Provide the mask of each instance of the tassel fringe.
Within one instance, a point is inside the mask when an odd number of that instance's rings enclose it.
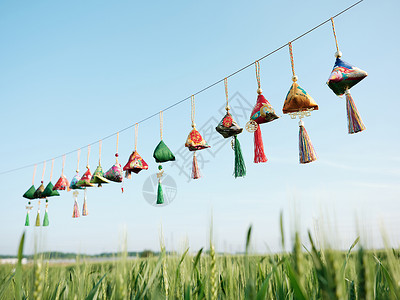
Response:
[[[240,177],[244,177],[246,174],[246,168],[242,153],[241,147],[236,135],[234,137],[234,143],[235,161],[234,174],[235,178]]]
[[[43,222],[43,226],[49,226],[49,221],[47,208],[45,211],[45,214]]]
[[[196,154],[196,152],[195,151],[193,155],[192,172],[192,179],[199,179],[201,177],[200,172],[198,165]]]
[[[87,205],[86,194],[87,190],[85,189],[84,195],[84,199],[82,211],[82,216],[87,216],[88,214]]]
[[[72,217],[75,218],[81,217],[80,216],[80,214],[77,201],[75,198],[74,204],[73,213]]]
[[[312,144],[309,136],[306,130],[302,121],[300,121],[299,128],[299,159],[301,164],[304,164],[312,162],[318,159],[314,148]]]
[[[36,219],[35,226],[38,227],[40,226],[40,212],[38,209]]]
[[[256,131],[254,133],[254,163],[267,162],[267,158],[264,152],[264,148],[262,138],[260,126],[258,126]]]
[[[361,117],[359,113],[351,95],[349,91],[346,91],[346,102],[347,112],[348,128],[348,132],[349,134],[353,134],[365,130],[366,128],[362,121]]]
[[[87,202],[85,198],[84,201],[82,211],[82,216],[86,216],[88,215],[87,206]]]
[[[160,180],[158,183],[157,199],[157,204],[163,204],[164,202],[163,192]]]
[[[30,226],[30,224],[29,211],[27,211],[25,223],[25,226]]]

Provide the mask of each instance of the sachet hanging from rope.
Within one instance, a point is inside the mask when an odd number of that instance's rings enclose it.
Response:
[[[27,205],[25,207],[27,212],[26,213],[25,222],[25,226],[30,226],[30,218],[29,214],[33,207],[30,200],[36,199],[34,197],[35,190],[34,183],[37,165],[35,165],[34,168],[32,181],[32,185],[23,195],[23,197],[28,199]]]
[[[118,150],[119,132],[117,134],[116,152],[115,156],[116,158],[116,162],[104,175],[105,178],[112,181],[117,182],[119,183],[123,181],[123,173],[122,168],[118,161],[118,155],[119,157]]]
[[[56,183],[53,188],[53,190],[65,190],[69,191],[70,190],[69,187],[70,184],[69,184],[68,180],[64,174],[64,170],[66,155],[63,155],[62,166],[62,173],[60,177]]]
[[[335,64],[327,82],[328,85],[331,89],[337,96],[341,96],[346,93],[346,102],[348,126],[348,133],[351,134],[359,132],[365,130],[365,126],[363,122],[352,97],[349,90],[367,76],[367,72],[364,71],[348,63],[344,62],[341,58],[342,54],[339,50],[335,29],[333,18],[331,18],[332,27],[336,45],[337,52],[335,54],[336,59]]]
[[[288,42],[293,77],[292,75],[292,79],[293,83],[286,97],[283,108],[283,114],[289,114],[293,120],[297,117],[300,119],[299,124],[299,160],[301,164],[309,163],[316,160],[317,156],[308,134],[301,119],[307,117],[311,115],[311,111],[318,110],[318,106],[309,94],[297,84],[297,76],[295,75],[292,45],[291,42]]]
[[[106,184],[109,183],[109,180],[104,177],[104,173],[101,164],[101,156],[102,140],[100,140],[99,143],[99,162],[97,168],[96,168],[90,181],[90,183],[94,184],[98,184],[98,187],[102,187],[102,184]]]
[[[87,162],[86,169],[87,169],[80,179],[77,183],[78,186],[83,187],[93,187],[95,186],[91,183],[92,175],[90,169],[89,163],[90,149],[90,145],[88,145],[87,148]]]
[[[154,157],[156,162],[160,163],[158,167],[159,171],[157,174],[158,183],[156,204],[160,205],[165,203],[164,202],[164,195],[161,183],[164,171],[162,170],[163,168],[161,164],[162,163],[170,161],[175,161],[175,157],[171,150],[166,145],[163,140],[163,113],[161,110],[159,114],[160,122],[160,141],[158,145],[156,147],[154,151],[153,156]]]
[[[189,134],[186,141],[185,145],[189,150],[190,151],[194,151],[193,155],[192,172],[191,178],[196,179],[200,178],[200,173],[199,169],[196,155],[196,151],[199,150],[205,149],[210,147],[206,142],[198,131],[197,132],[195,121],[195,106],[194,95],[192,95],[191,98],[191,115],[192,129]]]
[[[270,122],[279,118],[276,114],[272,106],[262,94],[262,91],[260,81],[260,67],[259,60],[255,62],[257,85],[258,83],[257,95],[258,93],[257,101],[253,109],[250,117],[250,121],[246,125],[246,130],[250,132],[254,132],[254,163],[267,162],[267,158],[265,154],[260,125],[261,124]]]
[[[234,170],[233,174],[235,178],[240,177],[244,177],[246,174],[246,168],[241,149],[240,143],[237,137],[243,130],[236,122],[233,118],[229,111],[230,110],[229,103],[227,82],[227,78],[225,78],[224,81],[226,101],[226,114],[217,126],[216,131],[220,133],[224,138],[232,137],[232,147],[235,153]]]
[[[70,189],[82,189],[84,188],[77,185],[77,184],[81,178],[80,174],[79,176],[79,171],[80,153],[81,149],[78,149],[77,154],[77,166],[76,173],[70,182]]]
[[[148,165],[144,160],[139,154],[137,150],[138,136],[138,123],[136,123],[135,126],[135,137],[134,135],[135,141],[134,150],[130,156],[127,163],[124,167],[123,169],[125,172],[125,177],[129,179],[130,177],[131,179],[131,173],[133,172],[137,174],[142,170],[146,170],[148,169]]]

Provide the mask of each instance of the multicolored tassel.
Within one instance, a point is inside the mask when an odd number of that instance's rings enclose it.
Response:
[[[347,116],[348,124],[348,132],[349,134],[353,134],[359,132],[360,132],[366,129],[365,125],[364,125],[356,106],[351,95],[349,90],[345,91],[346,97]]]
[[[304,164],[312,162],[318,159],[314,148],[312,144],[309,136],[304,126],[304,124],[302,120],[300,120],[299,123],[299,159],[301,164]]]
[[[192,179],[199,179],[201,177],[199,168],[197,160],[196,152],[196,150],[193,154],[192,172]]]
[[[235,157],[235,161],[234,174],[235,178],[240,177],[244,177],[246,174],[246,168],[242,153],[241,147],[239,141],[237,137],[237,135],[236,134],[233,138],[234,147]]]
[[[82,211],[82,216],[87,216],[88,214],[87,206],[86,195],[86,188],[84,194],[84,199]]]
[[[264,152],[264,148],[263,143],[260,126],[257,126],[257,128],[255,132],[254,133],[254,163],[267,162],[267,158]]]
[[[25,225],[26,226],[30,226],[29,211],[28,209],[26,216]]]

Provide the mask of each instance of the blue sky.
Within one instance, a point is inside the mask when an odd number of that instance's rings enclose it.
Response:
[[[305,120],[305,125],[319,157],[318,161],[307,165],[298,165],[298,124],[280,111],[291,82],[290,62],[287,47],[261,61],[261,84],[265,96],[282,118],[261,126],[268,162],[264,164],[253,164],[253,135],[245,132],[239,136],[248,169],[246,178],[233,179],[233,154],[229,141],[214,134],[208,142],[212,148],[201,152],[207,161],[202,167],[203,179],[189,182],[175,165],[165,164],[164,169],[177,183],[177,195],[172,204],[159,208],[148,205],[142,194],[143,184],[158,168],[151,154],[159,141],[158,116],[139,125],[138,151],[149,165],[149,169],[125,181],[123,195],[118,184],[111,184],[100,189],[93,188],[88,191],[89,217],[72,219],[73,197],[71,192],[49,200],[50,227],[46,228],[27,227],[27,252],[32,252],[36,235],[41,250],[73,251],[87,254],[120,250],[123,232],[127,233],[129,250],[158,249],[161,223],[168,250],[181,250],[187,242],[193,251],[207,245],[211,215],[213,215],[215,239],[218,251],[241,251],[244,247],[245,231],[253,223],[254,247],[259,251],[279,251],[279,213],[283,210],[288,240],[297,225],[305,239],[307,229],[322,231],[334,247],[348,247],[360,232],[366,245],[382,247],[381,227],[385,228],[393,246],[399,246],[400,170],[397,81],[399,37],[394,32],[400,3],[396,0],[382,2],[366,1],[335,19],[338,41],[344,60],[368,72],[368,77],[352,89],[352,94],[367,130],[354,135],[347,135],[345,102],[327,87],[326,82],[334,63],[335,45],[330,24],[326,24],[293,44],[295,67],[300,84],[318,103],[320,109]],[[292,1],[237,3],[226,1],[136,3],[132,1],[38,1],[1,1],[0,6],[0,76],[1,170],[8,170],[52,158],[98,140],[132,124],[219,80],[273,50],[351,5],[355,1],[308,1],[299,6]],[[0,254],[14,254],[24,226],[26,200],[21,196],[31,185],[33,168],[27,168],[0,176],[3,213],[0,219]],[[190,103],[187,101],[164,113],[164,141],[175,153],[179,152],[190,130]],[[225,99],[223,83],[196,96],[196,125],[212,128],[220,118]],[[228,84],[232,101],[255,104],[257,86],[253,66],[229,79]],[[134,134],[132,128],[120,134],[119,154],[121,163],[125,163],[133,149]],[[115,137],[103,140],[102,167],[107,169],[114,163]],[[67,156],[65,173],[70,181],[76,167],[76,153]],[[98,147],[93,145],[89,163],[93,172],[97,164]],[[61,174],[61,159],[56,159],[54,169],[53,184]],[[87,149],[82,149],[80,169],[84,170]],[[38,165],[35,186],[39,185],[43,165]],[[249,116],[238,119],[243,128]],[[47,167],[45,181],[49,181],[50,171]],[[83,196],[82,192],[78,198],[81,207]],[[33,223],[36,205],[30,218]]]

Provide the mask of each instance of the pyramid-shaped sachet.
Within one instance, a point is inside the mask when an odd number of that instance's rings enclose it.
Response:
[[[311,96],[294,81],[286,97],[283,108],[282,110],[284,114],[303,111],[312,110],[318,110],[318,106]]]
[[[82,189],[84,188],[77,185],[78,182],[81,178],[79,174],[80,173],[76,173],[72,180],[71,179],[70,185],[70,189]]]
[[[23,195],[24,198],[30,199],[32,199],[30,200],[35,199],[34,194],[36,190],[33,184]]]
[[[87,170],[80,179],[77,183],[77,186],[84,187],[93,187],[94,185],[90,182],[92,178],[92,175],[90,170],[88,166],[87,169]]]
[[[133,172],[137,174],[142,170],[146,170],[148,169],[148,165],[139,154],[137,151],[133,151],[133,153],[131,154],[127,163],[124,167],[123,170],[127,172],[127,174],[131,174],[129,173]]]
[[[56,183],[53,188],[53,190],[69,190],[69,183],[65,175],[61,175],[57,182]]]
[[[50,182],[49,182],[43,192],[42,195],[44,197],[60,196],[60,195],[57,190],[53,190],[54,187],[52,183]]]
[[[190,132],[187,138],[185,145],[185,147],[188,147],[190,151],[202,150],[203,149],[211,147],[206,143],[206,142],[201,135],[196,129],[197,128],[193,128]]]
[[[236,122],[231,115],[228,110],[225,115],[218,125],[217,124],[216,131],[218,132],[225,138],[231,137],[240,134],[243,130]]]
[[[44,185],[43,184],[42,182],[41,184],[36,190],[34,193],[34,198],[44,198],[43,193],[45,189]]]
[[[328,85],[336,95],[340,96],[344,94],[344,93],[363,79],[368,75],[365,71],[353,66],[337,57],[332,71],[327,82]]]
[[[98,184],[99,187],[101,187],[101,184],[105,184],[109,183],[109,180],[104,177],[104,173],[102,168],[100,164],[96,169],[94,173],[93,174],[92,179],[89,181],[94,184]]]
[[[252,113],[250,118],[259,124],[271,122],[272,121],[279,118],[276,114],[272,106],[266,99],[262,94],[258,94],[257,101],[252,111]]]
[[[123,172],[120,164],[119,163],[115,163],[104,175],[105,178],[112,181],[117,182],[122,182],[123,180]]]
[[[175,157],[171,150],[168,147],[164,142],[165,141],[161,140],[154,150],[153,156],[155,159],[157,163],[161,163],[169,161],[175,161]]]

